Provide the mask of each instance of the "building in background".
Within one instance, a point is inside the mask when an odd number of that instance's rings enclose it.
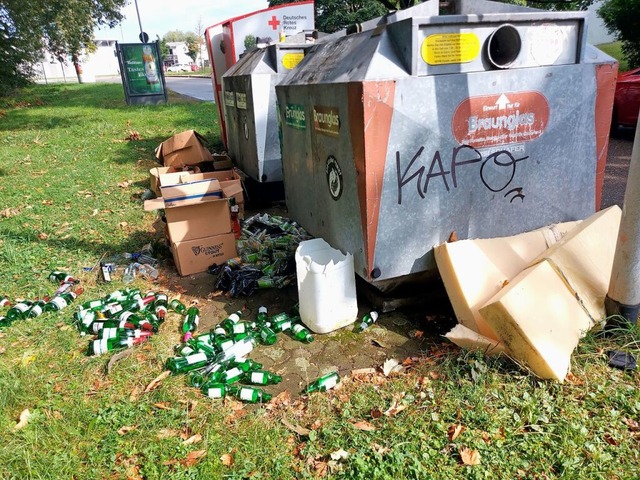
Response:
[[[97,77],[101,77],[119,75],[118,61],[115,52],[115,48],[116,40],[95,40],[96,50],[90,53],[83,52],[80,57],[80,61],[84,82],[94,82]],[[35,65],[36,77],[36,81],[43,83],[49,83],[66,82],[73,83],[77,82],[77,75],[72,61],[70,55],[65,61],[61,62],[54,58],[47,52],[41,61]]]

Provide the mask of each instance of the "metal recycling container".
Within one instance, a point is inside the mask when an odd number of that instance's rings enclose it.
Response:
[[[512,235],[557,222],[584,218],[599,208],[618,62],[586,43],[585,12],[550,12],[479,0],[454,3],[455,14],[438,15],[437,0],[431,0],[386,18],[374,28],[315,45],[298,67],[276,86],[282,129],[284,184],[289,215],[315,237],[321,237],[334,247],[353,254],[356,273],[383,292],[437,275],[432,246],[448,240],[454,231],[458,239]]]
[[[237,166],[253,179],[261,183],[282,181],[282,165],[276,103],[275,85],[300,63],[311,44],[278,43],[250,51],[225,73],[222,78],[225,122],[227,127],[227,147],[229,155]]]

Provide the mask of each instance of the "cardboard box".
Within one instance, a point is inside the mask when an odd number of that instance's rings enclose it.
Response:
[[[162,174],[169,173],[172,167],[154,167],[149,170],[150,176],[150,188],[157,196],[161,196],[160,189],[159,176]]]
[[[173,136],[159,145],[156,150],[156,158],[166,167],[172,166],[180,168],[186,165],[191,165],[207,161],[213,161],[213,157],[204,145],[204,138],[194,130],[188,130]]]
[[[186,241],[172,243],[171,248],[176,266],[178,271],[181,276],[204,272],[212,265],[219,265],[231,258],[237,256],[235,238],[233,233],[227,233],[218,235]]]
[[[213,169],[217,171],[222,170],[227,170],[233,168],[233,164],[231,159],[228,155],[224,154],[213,154]]]
[[[176,208],[167,208],[165,211],[170,242],[174,243],[202,238],[230,232],[232,228],[230,212],[227,198],[220,200]]]

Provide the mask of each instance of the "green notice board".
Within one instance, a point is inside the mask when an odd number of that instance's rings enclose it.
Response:
[[[145,104],[166,103],[167,99],[166,88],[163,70],[160,65],[159,47],[158,42],[153,43],[135,44],[116,44],[125,96],[128,104]]]

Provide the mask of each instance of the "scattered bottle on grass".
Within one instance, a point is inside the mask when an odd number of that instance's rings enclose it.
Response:
[[[53,271],[49,276],[49,280],[55,283],[77,283],[77,281],[71,276],[64,272],[60,271]]]
[[[332,372],[320,377],[308,385],[305,390],[306,393],[321,392],[331,389],[341,380],[337,372]]]
[[[186,307],[181,301],[177,299],[173,299],[169,304],[169,307],[175,312],[181,315],[185,315],[187,311]]]
[[[252,387],[245,386],[236,390],[233,394],[236,398],[242,401],[250,403],[256,403],[265,402],[269,401],[272,397],[272,395],[260,389]]]
[[[8,298],[9,297],[3,296],[1,297],[0,298],[0,308],[2,308],[7,307],[11,305],[11,303]]]
[[[283,332],[290,329],[293,323],[293,319],[289,317],[286,313],[281,313],[272,317],[269,322],[271,329],[275,332]]]
[[[221,378],[221,381],[226,384],[230,384],[235,383],[241,380],[244,376],[244,372],[238,367],[232,367],[224,372]]]
[[[168,296],[163,293],[159,293],[156,297],[153,305],[154,307],[155,314],[159,317],[161,321],[165,319],[168,309]]]
[[[259,328],[258,336],[261,342],[265,345],[273,345],[277,340],[277,336],[275,332],[269,327],[264,325]]]
[[[186,372],[199,369],[206,366],[209,362],[209,359],[204,352],[197,352],[187,356],[181,356],[169,358],[167,361],[167,368],[174,374]]]
[[[75,300],[83,291],[83,287],[79,287],[74,291],[69,291],[53,297],[50,301],[46,303],[43,310],[47,312],[52,311],[57,311],[61,310],[65,308]]]
[[[314,339],[309,330],[302,324],[298,323],[291,327],[291,332],[294,338],[302,342],[307,343],[311,343]]]
[[[353,331],[356,333],[360,333],[361,332],[372,325],[376,322],[378,318],[378,314],[376,311],[372,311],[364,316],[361,321],[356,324]]]
[[[189,372],[189,382],[192,387],[200,388],[215,383],[219,383],[223,373],[224,373],[224,364],[220,363],[211,363],[201,370]]]
[[[226,385],[223,383],[204,384],[201,389],[204,395],[210,398],[215,399],[224,398],[228,393],[235,392],[237,389],[229,385]]]
[[[135,345],[140,344],[148,340],[149,336],[143,336],[138,338],[118,338],[120,337],[94,340],[89,343],[88,354],[90,356],[98,356],[111,351],[123,348],[129,348]]]
[[[33,303],[28,300],[24,300],[17,303],[6,312],[6,319],[10,322],[17,320],[21,320],[27,318],[27,312]]]
[[[257,370],[245,374],[244,379],[247,382],[256,385],[268,385],[277,384],[282,381],[282,377],[265,370]]]
[[[260,363],[248,358],[243,358],[239,359],[234,359],[232,362],[232,366],[238,367],[245,373],[261,369],[263,365]]]
[[[182,327],[182,333],[185,334],[190,332],[194,332],[197,328],[199,323],[199,310],[196,306],[192,306],[187,309],[184,317]]]
[[[40,316],[44,311],[44,308],[48,300],[48,298],[46,299],[40,299],[35,301],[26,312],[27,316],[33,318]]]
[[[240,321],[240,318],[242,314],[240,310],[231,314],[227,317],[221,321],[219,325],[224,328],[228,335],[231,335],[233,330],[233,326]]]

